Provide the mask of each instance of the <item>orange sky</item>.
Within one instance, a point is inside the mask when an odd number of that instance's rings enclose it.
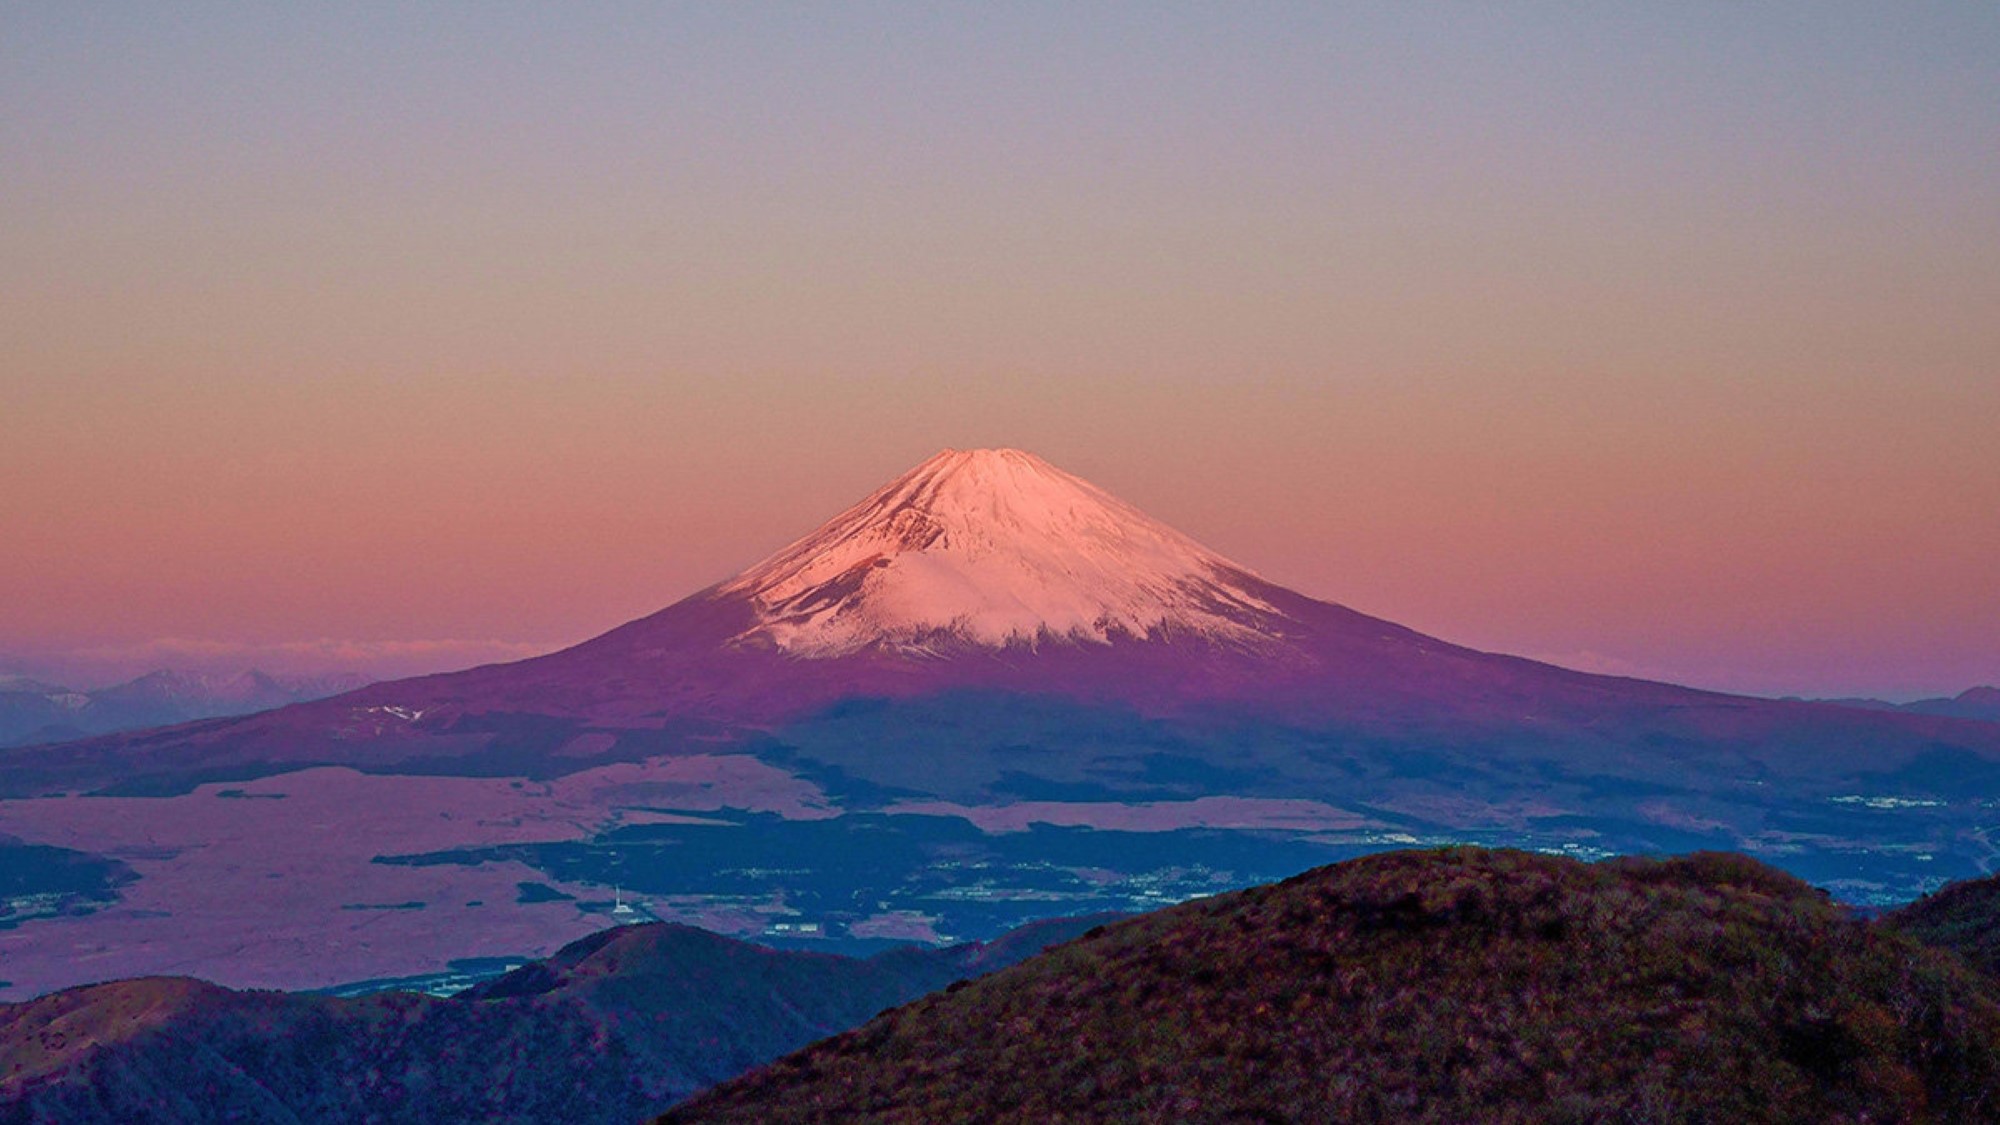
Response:
[[[793,15],[612,6],[589,14],[308,15],[53,9],[0,20],[0,550],[0,668],[88,676],[199,662],[414,672],[579,640],[734,572],[941,446],[1020,445],[1099,483],[1272,578],[1461,643],[1753,692],[1932,694],[2000,680],[2000,154],[2000,16],[1974,4],[1898,14],[1831,4],[1809,22],[1774,13],[1586,15],[1528,4],[1506,14],[1336,16],[1279,5],[1250,22],[1211,7],[1112,7],[947,15],[881,8]]]

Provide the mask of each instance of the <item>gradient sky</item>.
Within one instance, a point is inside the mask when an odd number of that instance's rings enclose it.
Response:
[[[411,672],[545,650],[651,611],[751,563],[941,446],[1019,445],[1093,480],[1272,579],[1460,642],[1587,667],[1760,693],[1925,695],[2000,681],[2000,7],[1990,3],[960,5],[15,3],[0,7],[0,668],[90,681],[162,665]]]

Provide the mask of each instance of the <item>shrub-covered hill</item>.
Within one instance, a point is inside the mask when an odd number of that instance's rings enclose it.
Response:
[[[2000,875],[1950,884],[1937,892],[1883,916],[1880,923],[1903,932],[1925,944],[1951,950],[1982,971],[2000,978]]]
[[[955,1121],[1879,1122],[2000,1120],[2000,1013],[1986,981],[1947,955],[1853,920],[1807,885],[1742,857],[1721,854],[1591,864],[1521,852],[1456,849],[1379,854],[1105,927],[1012,968],[915,1002],[683,1103],[662,1122]]]
[[[1089,919],[1038,923],[989,944],[893,951],[867,959],[772,950],[684,926],[660,924],[607,929],[469,992],[445,999],[405,992],[351,998],[238,991],[187,978],[146,978],[80,987],[20,1004],[0,1005],[0,1123],[193,1125],[197,1123],[482,1122],[626,1123],[643,1119],[693,1092],[951,982],[1016,962],[1093,924]]]

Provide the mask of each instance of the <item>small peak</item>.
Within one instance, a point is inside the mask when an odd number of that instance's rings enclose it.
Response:
[[[1028,469],[1038,471],[1059,472],[1047,461],[1029,452],[1013,448],[992,448],[964,449],[946,448],[919,464],[906,475],[912,475],[971,470]]]
[[[1029,452],[1009,447],[997,447],[962,450],[945,450],[946,454],[961,459],[967,463],[984,463],[1008,461],[1020,463],[1047,464],[1044,460]]]

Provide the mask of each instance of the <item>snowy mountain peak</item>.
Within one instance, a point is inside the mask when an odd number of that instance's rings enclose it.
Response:
[[[810,534],[718,588],[717,594],[750,600],[759,620],[738,642],[768,642],[797,657],[831,657],[871,648],[920,654],[971,647],[1000,648],[1057,643],[1109,643],[1121,639],[1195,640],[1245,649],[1282,643],[1283,615],[1253,590],[1261,585],[1250,573],[1104,491],[1024,451],[1003,450],[941,451]]]

